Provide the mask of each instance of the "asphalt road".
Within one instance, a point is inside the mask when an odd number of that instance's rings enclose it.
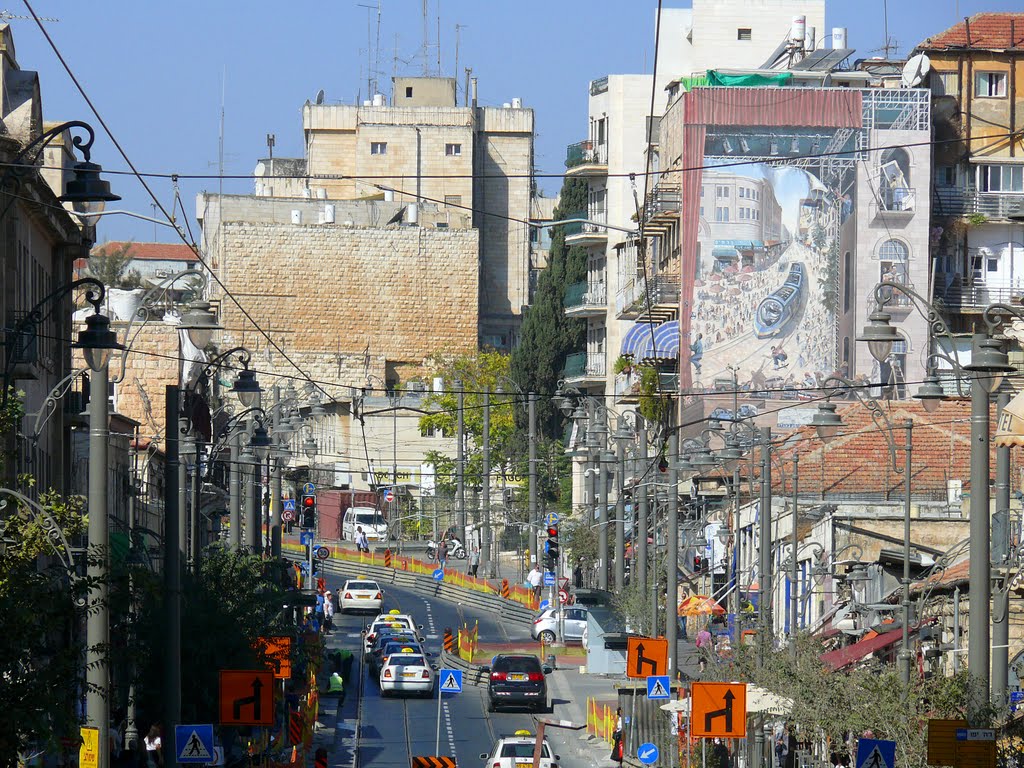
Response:
[[[485,688],[466,685],[462,693],[442,695],[439,717],[437,693],[431,698],[381,698],[377,683],[370,678],[357,652],[352,677],[359,675],[358,727],[345,730],[335,748],[350,755],[354,745],[359,768],[409,768],[411,755],[454,755],[460,767],[484,765],[479,754],[490,751],[499,736],[524,728],[534,732],[535,725],[531,712],[487,713]],[[465,622],[471,627],[478,621],[481,641],[504,642],[528,639],[530,634],[525,627],[503,624],[497,617],[385,584],[385,611],[395,608],[412,615],[422,627],[426,650],[438,659],[446,626],[455,630]],[[595,764],[580,751],[578,734],[570,731],[549,730],[547,735],[564,768],[582,768]],[[357,650],[360,643],[360,631],[373,616],[366,615],[336,614],[330,644]],[[555,710],[549,717],[563,718],[568,688],[566,681],[554,679],[569,672],[556,671],[549,678],[549,694]],[[344,580],[359,574],[327,574],[327,582],[332,591],[342,586]],[[439,750],[434,749],[440,724]]]

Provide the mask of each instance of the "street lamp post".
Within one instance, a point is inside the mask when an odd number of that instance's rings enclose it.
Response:
[[[87,572],[91,582],[87,629],[86,670],[86,718],[89,726],[97,729],[99,734],[99,768],[109,768],[110,755],[108,734],[109,722],[109,614],[108,597],[109,545],[107,480],[108,466],[109,420],[107,388],[108,365],[112,351],[121,347],[107,317],[99,313],[103,295],[101,291],[88,294],[88,300],[94,305],[95,313],[86,319],[86,328],[79,333],[75,347],[81,349],[86,362],[93,374],[89,407],[89,514],[88,533],[90,548]]]

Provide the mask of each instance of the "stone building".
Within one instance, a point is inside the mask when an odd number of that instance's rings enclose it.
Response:
[[[379,94],[361,105],[306,102],[302,109],[306,151],[305,158],[266,158],[257,164],[256,196],[334,200],[394,200],[404,204],[407,216],[416,217],[418,206],[434,206],[444,215],[430,226],[460,228],[466,216],[479,236],[479,344],[508,351],[516,342],[522,311],[528,303],[532,264],[529,219],[532,184],[534,113],[516,98],[500,108],[477,106],[475,95],[470,105],[457,106],[455,79],[424,77],[394,78],[392,104]]]

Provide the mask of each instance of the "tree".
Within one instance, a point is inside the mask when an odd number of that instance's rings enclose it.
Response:
[[[549,439],[561,439],[563,417],[548,397],[556,391],[566,356],[581,349],[585,343],[586,321],[578,318],[570,318],[565,315],[564,300],[566,286],[587,280],[587,254],[583,248],[566,246],[564,227],[555,227],[553,231],[548,267],[540,274],[533,303],[525,311],[518,345],[512,352],[510,363],[511,376],[523,390],[546,394],[538,402],[538,430]],[[588,184],[584,179],[566,178],[562,188],[559,202],[554,211],[554,220],[560,220],[587,208]],[[525,418],[517,414],[516,425],[520,432],[526,431]]]
[[[91,254],[85,271],[87,275],[103,282],[107,287],[131,290],[140,287],[142,283],[141,275],[137,270],[129,269],[134,257],[131,251],[133,243],[127,242],[116,245],[108,245],[96,250]]]

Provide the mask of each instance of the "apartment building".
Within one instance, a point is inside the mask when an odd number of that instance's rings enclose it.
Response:
[[[967,334],[986,306],[993,302],[1017,302],[1024,294],[1024,147],[1020,135],[1024,122],[1015,93],[1024,71],[1024,13],[983,13],[972,16],[921,43],[914,51],[927,57],[928,79],[933,98],[933,120],[936,140],[932,216],[934,276],[934,296],[945,306],[952,329]]]
[[[622,404],[636,403],[639,377],[636,368],[615,364],[620,357],[640,360],[647,349],[661,360],[661,388],[677,389],[678,332],[670,332],[680,313],[680,277],[669,265],[678,263],[680,244],[679,211],[682,204],[679,179],[661,172],[673,162],[662,149],[661,117],[681,82],[716,65],[756,67],[775,60],[786,48],[795,15],[802,16],[809,30],[824,30],[824,1],[772,0],[714,2],[695,0],[691,8],[662,10],[656,83],[653,75],[610,75],[589,82],[588,138],[567,148],[567,175],[587,179],[589,187],[588,209],[577,216],[588,221],[566,229],[566,243],[588,249],[588,281],[566,288],[566,315],[587,318],[587,347],[566,358],[565,381],[594,394],[613,393]],[[756,213],[753,199],[733,197],[717,213],[749,227],[761,226]],[[638,221],[643,221],[647,260],[639,258]],[[664,327],[662,344],[651,339],[651,323]]]
[[[331,200],[384,200],[401,202],[411,216],[420,205],[434,206],[444,214],[433,226],[461,228],[466,217],[479,239],[479,345],[508,351],[516,343],[523,309],[529,302],[532,262],[530,229],[525,222],[530,216],[534,143],[534,114],[516,97],[500,107],[477,106],[475,94],[468,105],[456,105],[456,80],[438,77],[396,77],[390,104],[381,93],[360,104],[306,103],[303,107],[305,158],[266,158],[257,165],[256,195],[268,197],[301,197]],[[476,92],[475,80],[469,91]]]

